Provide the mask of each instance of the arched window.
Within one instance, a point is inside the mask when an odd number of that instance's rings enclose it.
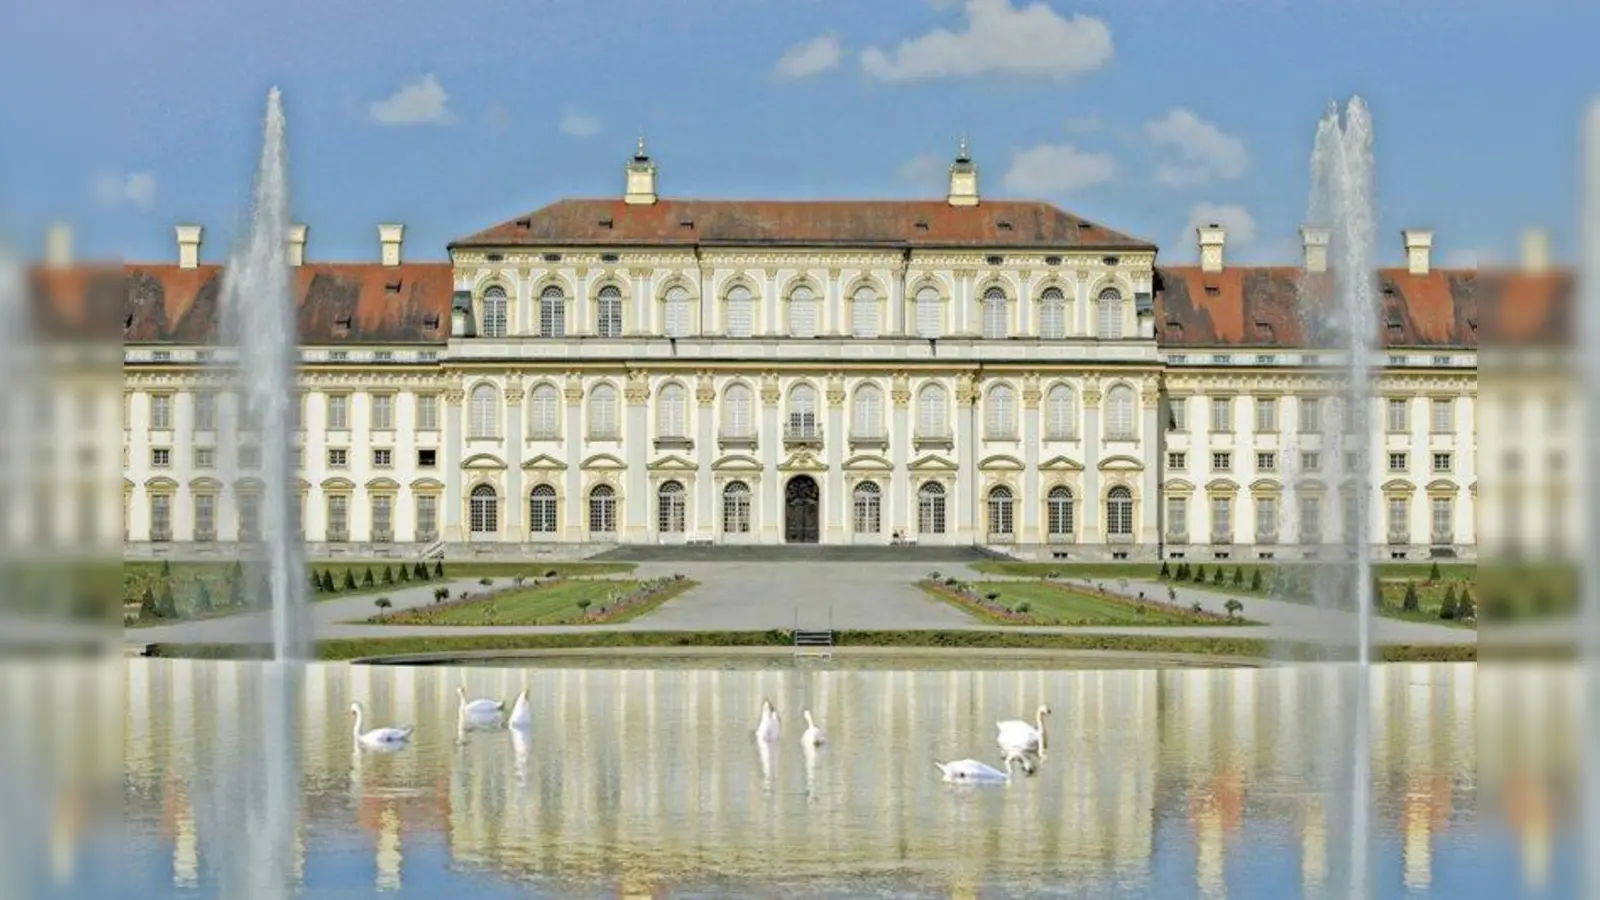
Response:
[[[686,390],[678,383],[668,383],[661,388],[657,395],[657,437],[662,438],[681,438],[687,436],[686,411]]]
[[[485,290],[482,299],[482,336],[487,337],[505,337],[507,333],[507,314],[508,304],[506,290],[499,286],[492,286]]]
[[[815,390],[808,384],[795,385],[790,394],[786,436],[790,438],[813,438],[818,435],[817,424],[817,399]]]
[[[619,437],[620,433],[618,415],[617,393],[615,387],[609,384],[601,384],[594,387],[589,397],[588,424],[588,434],[591,439],[604,439],[613,440]]]
[[[722,493],[723,506],[722,511],[723,533],[728,534],[748,534],[751,530],[750,489],[743,481],[732,481],[725,486]]]
[[[875,482],[865,481],[856,485],[853,494],[853,531],[858,534],[878,534],[881,530],[881,490]]]
[[[882,400],[882,390],[875,384],[864,384],[858,388],[853,399],[852,410],[852,436],[867,439],[877,439],[883,437]]]
[[[1123,486],[1112,487],[1107,496],[1107,534],[1112,537],[1131,538],[1133,534],[1133,499],[1131,490]]]
[[[499,412],[499,392],[493,385],[483,384],[474,388],[471,395],[470,437],[475,438],[493,438],[498,436]]]
[[[1064,339],[1067,333],[1066,301],[1062,290],[1056,287],[1048,287],[1040,294],[1040,337],[1046,339]]]
[[[498,532],[498,496],[494,487],[487,484],[479,484],[471,490],[469,502],[469,516],[470,530],[474,535],[492,534]]]
[[[690,298],[687,289],[681,286],[673,286],[666,292],[664,300],[665,310],[665,336],[676,338],[687,337],[690,333]]]
[[[1055,540],[1063,540],[1071,537],[1074,533],[1074,498],[1071,489],[1065,486],[1056,486],[1050,490],[1047,496],[1047,533],[1049,538]]]
[[[815,336],[817,328],[816,304],[812,290],[807,285],[798,285],[791,291],[788,307],[788,326],[789,336],[797,338],[810,338]]]
[[[542,484],[531,489],[529,504],[529,525],[531,533],[549,535],[557,532],[557,496],[554,486]]]
[[[988,497],[988,532],[991,539],[1000,538],[1009,539],[1014,533],[1014,496],[1010,488],[999,484],[990,490]]]
[[[753,435],[753,395],[751,389],[743,384],[733,384],[727,388],[723,398],[722,415],[722,432],[725,437],[746,438]]]
[[[918,532],[924,534],[945,534],[945,505],[946,495],[943,486],[935,482],[926,482],[918,490]]]
[[[588,505],[588,525],[591,535],[615,535],[617,519],[615,491],[608,485],[601,484],[596,486],[590,491]]]
[[[620,337],[623,331],[623,301],[621,289],[615,285],[604,285],[598,292],[596,303],[596,332],[598,336],[611,338]]]
[[[1057,384],[1050,389],[1046,397],[1045,426],[1047,440],[1076,440],[1078,433],[1078,405],[1075,391],[1071,386],[1064,384]]]
[[[1120,339],[1123,335],[1123,301],[1120,293],[1115,287],[1108,287],[1100,292],[1098,299],[1098,335],[1100,339]]]
[[[660,485],[657,492],[658,506],[658,531],[662,533],[680,534],[686,530],[686,507],[684,486],[678,481],[666,481]]]
[[[564,337],[566,322],[566,298],[560,286],[550,284],[541,291],[539,314],[539,334],[544,337]]]
[[[1017,440],[1016,411],[1016,394],[1010,386],[1001,384],[991,388],[986,399],[986,437],[990,440]]]
[[[737,338],[750,338],[754,333],[754,305],[752,295],[749,289],[742,285],[735,285],[728,292],[725,309],[726,313],[725,332],[728,337]]]
[[[545,383],[536,386],[530,394],[529,409],[529,436],[536,440],[552,440],[559,437],[560,429],[560,393],[553,384]]]
[[[939,292],[933,286],[926,286],[918,290],[915,297],[915,323],[917,336],[923,338],[936,338],[942,336],[943,319]]]
[[[924,387],[918,396],[918,416],[917,435],[924,438],[941,439],[949,436],[947,425],[947,412],[948,400],[943,387],[938,385],[929,385]]]
[[[1001,339],[1006,337],[1008,333],[1006,294],[1002,288],[995,286],[985,290],[982,300],[982,317],[983,337],[987,339]]]
[[[1106,395],[1106,433],[1109,440],[1133,440],[1135,436],[1135,419],[1136,397],[1132,388],[1126,385],[1116,385]]]
[[[879,303],[876,293],[871,286],[863,285],[856,289],[852,297],[852,335],[857,338],[875,338],[879,336],[880,320]]]

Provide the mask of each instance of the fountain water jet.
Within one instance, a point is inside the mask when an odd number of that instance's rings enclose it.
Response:
[[[1351,896],[1366,895],[1369,870],[1371,677],[1374,588],[1371,563],[1371,446],[1372,366],[1377,340],[1377,296],[1375,272],[1376,212],[1372,121],[1363,99],[1354,96],[1342,112],[1334,102],[1318,126],[1311,163],[1308,221],[1328,226],[1332,294],[1317,312],[1332,315],[1331,325],[1341,340],[1342,369],[1334,378],[1342,387],[1343,422],[1333,422],[1332,459],[1340,463],[1353,453],[1357,461],[1344,486],[1346,500],[1342,503],[1344,564],[1317,568],[1312,587],[1325,606],[1333,593],[1354,602],[1355,631],[1354,662],[1347,681],[1352,702],[1339,706],[1348,712],[1348,753],[1340,757],[1336,788],[1347,785],[1349,830],[1348,857],[1341,868],[1350,880],[1344,890]]]
[[[1593,351],[1600,343],[1600,99],[1589,108],[1583,134],[1581,192],[1579,307],[1577,313],[1581,405],[1585,444],[1589,449],[1600,445],[1600,355]],[[1593,552],[1582,554],[1580,595],[1579,650],[1582,685],[1581,733],[1590,758],[1583,767],[1582,830],[1587,853],[1582,855],[1586,869],[1584,883],[1590,886],[1600,885],[1600,757],[1596,757],[1596,741],[1600,739],[1600,563]],[[1596,479],[1587,465],[1576,466],[1583,517],[1583,539],[1591,545],[1600,531],[1600,479]]]

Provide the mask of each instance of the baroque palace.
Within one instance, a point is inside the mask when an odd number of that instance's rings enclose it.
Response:
[[[1363,468],[1374,558],[1472,557],[1477,547],[1478,312],[1536,342],[1572,289],[1569,274],[1551,269],[1537,234],[1526,240],[1524,267],[1495,275],[1433,266],[1431,231],[1404,231],[1407,265],[1378,272],[1380,346],[1369,454],[1341,451],[1341,433],[1359,418],[1339,406],[1334,337],[1309,297],[1328,281],[1328,231],[1302,228],[1304,259],[1288,266],[1229,265],[1224,228],[1198,228],[1198,266],[1157,265],[1157,247],[1039,202],[980,199],[977,168],[963,147],[950,168],[948,197],[936,201],[682,201],[658,196],[658,168],[640,143],[619,198],[560,201],[451,243],[448,263],[405,261],[402,225],[380,225],[377,262],[323,263],[307,258],[305,225],[290,233],[302,345],[298,420],[291,436],[300,479],[300,525],[315,556],[468,552],[570,556],[635,543],[988,545],[1036,559],[1306,559],[1341,542],[1359,506],[1350,485]],[[230,406],[207,379],[223,269],[200,262],[201,227],[177,227],[178,262],[124,266],[124,526],[128,552],[206,555],[255,536],[260,508],[246,453],[236,477],[219,472],[216,442]],[[1484,301],[1491,290],[1518,298],[1510,317]],[[61,235],[43,269],[66,264]]]

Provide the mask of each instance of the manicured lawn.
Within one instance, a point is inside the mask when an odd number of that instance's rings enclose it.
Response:
[[[1448,625],[1465,628],[1475,627],[1473,623],[1441,619],[1440,612],[1446,594],[1453,590],[1458,599],[1465,593],[1471,592],[1475,606],[1478,602],[1478,590],[1473,580],[1465,577],[1456,577],[1446,574],[1437,582],[1429,582],[1425,570],[1420,577],[1402,578],[1389,578],[1380,572],[1379,583],[1382,596],[1381,615],[1391,618]],[[1416,586],[1418,610],[1406,610],[1403,605],[1408,584]]]
[[[1079,563],[1057,562],[1030,562],[995,560],[984,560],[979,562],[967,564],[969,568],[985,574],[1021,577],[1043,578],[1052,574],[1065,578],[1155,578],[1159,570],[1159,563]]]
[[[507,626],[584,624],[610,624],[635,618],[696,584],[686,579],[671,582],[648,601],[597,622],[589,617],[642,587],[642,582],[610,579],[564,580],[545,586],[512,591],[488,598],[413,608],[375,619],[375,623],[400,625]]]
[[[973,583],[970,588],[988,602],[1000,605],[1004,610],[992,610],[980,607],[954,593],[954,588],[927,580],[918,585],[931,596],[986,621],[1006,625],[1131,626],[1216,625],[1220,624],[1251,625],[1257,623],[1241,619],[1227,620],[1222,610],[1211,611],[1209,615],[1154,602],[1141,603],[1136,600],[1101,596],[1049,581],[986,581]]]

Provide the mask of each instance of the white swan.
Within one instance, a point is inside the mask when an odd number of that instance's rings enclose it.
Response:
[[[1031,723],[1019,719],[997,722],[997,740],[1002,750],[1044,754],[1047,740],[1044,719],[1052,712],[1047,705],[1041,705],[1036,709],[1035,721]]]
[[[351,712],[354,717],[353,735],[358,743],[369,747],[392,748],[407,742],[413,733],[414,726],[396,727],[381,727],[363,732],[364,709],[361,703],[358,701],[351,704]]]
[[[528,691],[524,688],[519,694],[514,704],[508,723],[510,728],[517,731],[530,729],[532,725],[531,711],[528,700]]]
[[[482,698],[468,701],[464,687],[458,686],[457,690],[460,701],[459,711],[462,716],[474,719],[481,719],[499,716],[505,709],[505,701],[486,699]]]
[[[995,768],[975,759],[964,759],[943,763],[935,762],[943,777],[944,781],[954,783],[988,783],[1009,782],[1012,776],[1012,766],[1020,761],[1025,771],[1031,766],[1026,759],[1013,754],[1008,754],[1005,759],[1006,767],[1004,771]]]
[[[801,741],[802,745],[810,747],[817,747],[826,743],[826,737],[823,731],[815,723],[811,711],[807,709],[802,712],[808,727],[802,734]]]
[[[761,741],[770,742],[778,740],[781,729],[779,715],[770,702],[771,701],[763,699],[761,718],[755,732],[756,737]]]

